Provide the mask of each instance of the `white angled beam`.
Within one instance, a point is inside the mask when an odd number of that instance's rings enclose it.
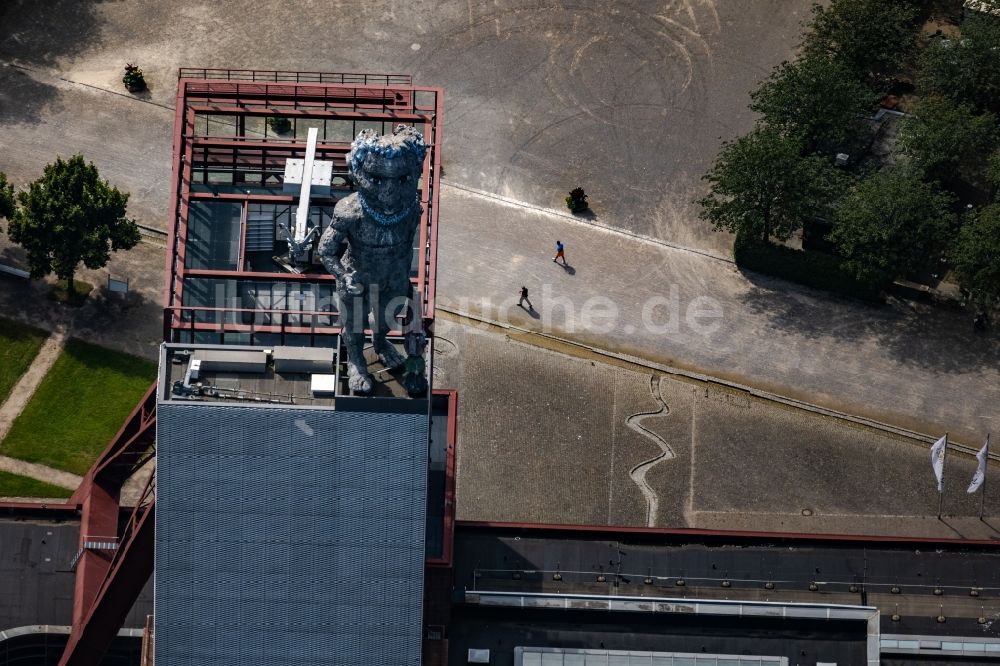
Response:
[[[313,177],[313,172],[318,134],[318,128],[308,128],[306,153],[303,165],[302,178],[299,201],[296,213],[294,240],[300,243],[305,239],[309,210],[310,196]]]

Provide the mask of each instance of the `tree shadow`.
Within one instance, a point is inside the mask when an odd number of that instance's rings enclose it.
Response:
[[[44,2],[33,0],[7,0],[0,4],[0,25],[4,26],[5,39],[0,42],[0,59],[17,62],[27,66],[54,67],[60,58],[74,55],[84,49],[100,43],[100,22],[97,9],[99,4],[108,4],[100,0],[51,0]]]
[[[0,125],[18,125],[22,124],[35,125],[41,123],[43,112],[60,111],[62,107],[59,101],[60,91],[56,86],[41,81],[34,77],[32,72],[9,65],[0,66]]]
[[[33,70],[57,68],[61,59],[74,56],[84,49],[98,45],[101,41],[101,23],[97,8],[100,0],[54,0],[47,2],[36,2],[32,0],[8,0],[0,4],[0,26],[3,26],[4,39],[0,40],[0,61],[11,63],[0,68],[0,123],[23,124],[38,124],[41,110],[49,110],[59,95],[59,89],[31,75]]]
[[[12,267],[27,270],[27,255],[25,250],[19,246],[12,245],[6,247],[0,248],[0,264],[4,264]]]
[[[971,313],[935,305],[889,298],[885,304],[869,303],[835,295],[747,271],[741,271],[753,287],[739,299],[749,311],[767,318],[772,327],[815,341],[830,339],[841,341],[857,341],[859,346],[874,344],[890,358],[904,366],[944,372],[959,372],[1000,365],[1000,340],[994,333],[982,334],[973,330]]]
[[[73,321],[74,335],[99,345],[119,349],[135,355],[145,356],[154,342],[162,339],[162,308],[156,301],[137,291],[130,291],[124,294],[109,291],[106,283],[97,286],[84,305],[74,313]]]

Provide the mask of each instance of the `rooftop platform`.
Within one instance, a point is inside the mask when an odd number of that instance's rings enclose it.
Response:
[[[180,69],[176,107],[173,176],[173,214],[168,236],[164,321],[164,340],[215,344],[333,346],[326,338],[339,334],[334,280],[310,252],[307,260],[296,262],[289,257],[288,243],[279,230],[282,223],[291,226],[298,197],[284,188],[285,164],[288,159],[304,159],[309,129],[318,130],[315,159],[333,162],[330,189],[310,197],[307,228],[314,231],[313,244],[331,223],[335,202],[354,191],[345,161],[352,141],[363,128],[388,133],[399,123],[413,124],[424,135],[428,150],[418,191],[424,213],[414,243],[410,276],[413,298],[428,324],[434,313],[440,150],[439,120],[442,102],[440,89],[413,86],[408,75],[194,69]]]
[[[365,402],[375,412],[383,400],[397,398],[413,402],[401,383],[402,370],[389,371],[382,366],[370,348],[365,351],[375,383],[372,396],[354,397],[347,384],[346,356],[339,345],[339,336],[332,336],[335,347],[275,347],[232,345],[195,345],[167,343],[161,347],[159,389],[161,401],[202,403],[201,402],[352,409],[363,409]],[[391,340],[404,353],[401,340]]]

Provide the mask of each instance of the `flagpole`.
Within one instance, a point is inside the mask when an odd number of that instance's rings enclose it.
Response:
[[[940,482],[939,494],[938,519],[942,519],[943,499],[945,476],[945,470],[948,447],[948,434],[946,431],[945,438],[942,459],[941,481]]]
[[[986,453],[984,457],[984,472],[982,484],[981,506],[980,515],[980,520],[984,519],[985,498],[987,473],[988,469],[990,434],[988,432],[986,439],[986,443],[985,447]]]

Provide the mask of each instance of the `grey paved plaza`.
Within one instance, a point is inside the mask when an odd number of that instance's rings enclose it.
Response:
[[[166,208],[172,111],[105,99],[94,109],[73,99],[89,85],[124,93],[120,80],[125,61],[140,64],[151,87],[142,100],[172,107],[177,67],[191,67],[412,73],[416,82],[445,88],[444,163],[448,180],[544,206],[561,208],[567,190],[584,185],[600,218],[638,232],[723,250],[728,241],[691,222],[691,199],[700,188],[698,179],[715,154],[720,138],[733,138],[751,125],[745,94],[777,63],[791,55],[809,0],[589,0],[573,4],[517,0],[324,2],[248,4],[236,1],[124,2],[11,0],[0,7],[0,60],[37,70],[29,81],[8,70],[0,76],[0,123],[33,125],[37,132],[4,134],[14,152],[3,166],[19,179],[32,177],[58,145],[83,152],[114,180],[121,176],[144,214],[161,220]]]

